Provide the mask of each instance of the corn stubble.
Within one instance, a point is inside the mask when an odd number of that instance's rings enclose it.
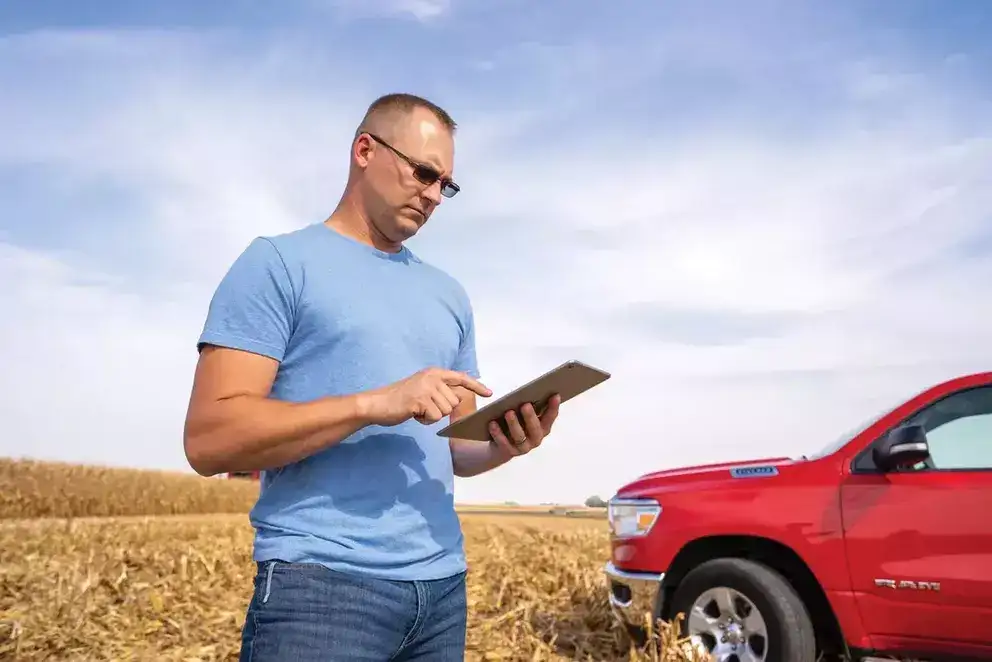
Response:
[[[236,660],[244,611],[252,589],[251,528],[244,513],[184,516],[114,517],[76,518],[102,514],[108,508],[97,504],[95,513],[74,511],[74,517],[0,521],[0,660]],[[673,628],[664,624],[653,634],[658,645],[636,651],[608,612],[606,586],[600,570],[609,551],[604,522],[539,516],[465,515],[463,519],[469,565],[468,660],[652,660],[664,662],[705,660],[674,635]],[[102,499],[114,505],[122,495],[111,480]],[[21,492],[17,516],[23,519],[32,508]],[[44,498],[41,511],[59,510],[58,504]],[[52,486],[60,495],[71,489],[63,482]],[[99,502],[90,484],[86,504]],[[148,502],[154,508],[163,508],[161,496]],[[229,485],[231,490],[244,490],[244,485]],[[236,481],[212,481],[223,486]],[[140,509],[132,504],[129,515]]]

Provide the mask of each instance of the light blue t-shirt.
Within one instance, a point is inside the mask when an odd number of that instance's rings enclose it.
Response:
[[[464,290],[452,277],[420,260],[407,247],[395,254],[380,251],[318,223],[282,235],[255,238],[233,264],[215,291],[199,342],[251,351],[280,361],[271,397],[298,402],[378,388],[432,366],[461,371],[478,378],[472,308]],[[259,499],[249,515],[255,531],[254,559],[324,564],[334,570],[390,579],[423,580],[447,577],[465,570],[461,525],[454,509],[452,460],[447,440],[435,434],[445,420],[429,427],[412,420],[393,427],[369,426],[337,445],[292,465],[262,473]]]

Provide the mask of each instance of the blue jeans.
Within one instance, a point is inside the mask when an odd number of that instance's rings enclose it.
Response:
[[[464,572],[451,578],[430,581],[402,582],[346,575],[315,564],[267,561],[257,564],[253,595],[249,605],[242,634],[240,662],[334,662],[338,661],[397,662],[419,660],[426,662],[462,662],[464,658],[467,602]]]

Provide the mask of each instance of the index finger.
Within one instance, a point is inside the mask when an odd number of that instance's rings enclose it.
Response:
[[[455,371],[447,371],[442,378],[448,385],[455,386],[462,386],[484,397],[488,397],[492,395],[492,391],[484,385],[467,374]]]

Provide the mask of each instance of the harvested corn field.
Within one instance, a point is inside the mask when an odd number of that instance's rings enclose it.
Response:
[[[251,528],[244,513],[212,515],[15,520],[0,523],[0,660],[236,660],[243,614],[252,589]],[[630,653],[629,642],[608,613],[606,586],[600,571],[609,551],[603,520],[516,515],[463,515],[469,565],[469,597],[468,660],[689,660],[672,641],[665,658]],[[116,502],[119,495],[108,485],[107,501]],[[59,494],[72,490],[61,483]],[[245,485],[229,485],[232,490],[242,490]],[[237,481],[212,481],[224,486]],[[24,511],[31,511],[30,504],[20,503]]]
[[[208,479],[189,473],[79,465],[66,463],[0,458],[0,519],[47,517],[83,517],[247,513],[258,496],[257,482],[249,480],[228,480],[222,477]],[[485,514],[489,513],[604,518],[606,509],[556,505],[532,506],[467,504],[458,508],[461,512]]]
[[[115,468],[0,458],[0,519],[43,517],[99,517],[103,516],[247,513],[258,496],[257,482],[244,480],[207,479],[197,475],[174,472]]]

